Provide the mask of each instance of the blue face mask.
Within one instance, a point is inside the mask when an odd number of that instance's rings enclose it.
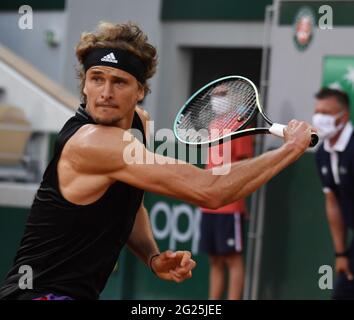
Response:
[[[345,123],[341,123],[336,126],[335,122],[336,124],[337,119],[341,117],[344,113],[344,111],[341,112],[335,115],[331,115],[319,113],[314,114],[312,119],[312,123],[314,127],[318,130],[318,134],[320,138],[325,139],[329,139],[333,137],[344,127]]]

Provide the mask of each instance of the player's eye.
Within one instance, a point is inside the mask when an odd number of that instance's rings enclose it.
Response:
[[[126,80],[122,79],[117,79],[112,82],[117,85],[122,85],[126,84]]]
[[[105,80],[101,77],[97,76],[92,76],[91,79],[93,82],[98,83],[102,82]]]

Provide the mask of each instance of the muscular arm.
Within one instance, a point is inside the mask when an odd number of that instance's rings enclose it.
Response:
[[[334,193],[330,191],[325,193],[326,212],[334,246],[336,252],[344,252],[346,249],[346,237],[347,229],[344,223],[340,208]]]
[[[286,142],[282,147],[264,154],[256,158],[239,162],[233,163],[227,175],[214,175],[212,170],[203,170],[179,160],[151,153],[136,139],[131,136],[128,132],[118,128],[86,125],[81,128],[72,138],[66,148],[66,152],[71,155],[66,157],[74,171],[81,175],[101,177],[102,183],[112,183],[116,181],[122,181],[139,188],[164,195],[174,197],[204,207],[217,208],[235,201],[248,195],[265,183],[300,156],[305,150],[309,143],[311,129],[304,123],[294,122],[286,129],[285,136]]]
[[[154,239],[147,211],[142,202],[137,214],[136,219],[134,224],[133,229],[129,238],[127,244],[130,250],[137,256],[147,265],[149,265],[150,258],[155,254],[160,253],[158,247]]]
[[[153,272],[160,278],[166,280],[174,281],[178,283],[190,278],[192,275],[192,271],[196,265],[195,261],[191,257],[191,253],[187,251],[179,251],[173,252],[169,250],[160,254],[158,247],[154,239],[147,211],[142,203],[137,213],[136,219],[130,236],[127,243],[130,250],[144,262],[149,267],[151,267]],[[150,258],[155,257],[154,260]]]

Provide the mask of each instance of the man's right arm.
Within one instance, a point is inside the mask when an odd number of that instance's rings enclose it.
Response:
[[[325,194],[326,214],[330,229],[335,250],[337,253],[344,252],[346,249],[346,239],[347,229],[343,220],[343,217],[337,200],[335,194],[331,191],[327,191]]]
[[[325,194],[326,208],[326,212],[329,225],[335,250],[336,253],[344,253],[344,255],[336,256],[335,263],[335,268],[337,273],[342,273],[346,275],[347,279],[351,281],[354,278],[351,270],[350,269],[349,259],[346,253],[346,242],[347,228],[344,222],[343,218],[337,199],[335,195],[332,191],[327,191]]]
[[[200,206],[210,208],[217,208],[245,197],[265,183],[295,160],[299,158],[309,145],[311,133],[311,127],[303,122],[291,121],[285,131],[285,143],[279,148],[266,153],[254,159],[233,163],[228,174],[224,175],[214,175],[212,170],[203,170],[182,161],[151,153],[136,139],[132,137],[124,130],[117,128],[98,126],[80,129],[80,133],[75,135],[70,144],[74,150],[70,154],[70,160],[75,171],[80,174],[103,176],[112,181],[121,181],[148,191],[176,198]]]

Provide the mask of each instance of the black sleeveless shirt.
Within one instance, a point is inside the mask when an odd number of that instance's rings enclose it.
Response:
[[[74,116],[68,120],[60,132],[56,142],[54,155],[45,172],[40,186],[35,196],[26,225],[24,234],[12,268],[8,274],[4,284],[0,290],[0,298],[5,298],[15,297],[23,292],[18,286],[19,279],[24,275],[19,273],[19,269],[23,264],[31,267],[33,271],[33,292],[53,293],[66,295],[75,299],[98,299],[113,269],[122,248],[130,235],[135,219],[136,213],[141,203],[144,191],[122,182],[114,182],[101,198],[89,205],[77,205],[68,201],[60,194],[58,180],[57,165],[65,143],[85,124],[96,124],[85,110],[85,106],[81,105]],[[146,145],[143,123],[135,111],[132,127],[141,131]],[[93,158],[86,161],[94,161]]]

